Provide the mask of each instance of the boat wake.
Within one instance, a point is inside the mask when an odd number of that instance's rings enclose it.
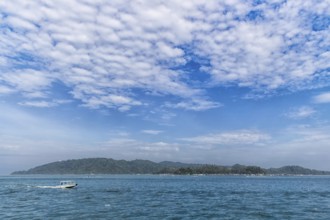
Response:
[[[34,186],[37,188],[51,189],[59,189],[63,187],[58,186]]]

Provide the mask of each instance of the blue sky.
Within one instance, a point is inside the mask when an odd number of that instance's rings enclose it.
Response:
[[[291,1],[274,0],[266,1],[242,1],[236,0],[208,1],[142,1],[68,0],[51,1],[47,0],[24,1],[0,1],[0,175],[59,160],[93,157],[108,157],[116,159],[147,159],[158,162],[166,160],[197,163],[210,163],[228,165],[237,163],[267,167],[276,167],[293,164],[317,169],[330,170],[330,51],[330,4],[329,0]]]

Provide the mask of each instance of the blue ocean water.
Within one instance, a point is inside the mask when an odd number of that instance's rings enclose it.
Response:
[[[109,175],[75,176],[0,176],[0,219],[241,219],[300,219],[330,219],[330,176],[324,176],[251,177],[243,176],[178,176],[144,175]],[[59,180],[75,180],[79,185],[74,189],[63,189],[37,188],[41,186],[57,185]]]

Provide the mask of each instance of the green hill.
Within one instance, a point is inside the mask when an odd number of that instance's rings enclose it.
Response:
[[[330,175],[330,172],[328,171],[321,171],[312,169],[308,169],[303,167],[297,166],[283,166],[285,167],[277,168],[272,168],[268,169],[266,173],[268,174],[279,175]]]
[[[313,170],[297,166],[286,166],[279,168],[274,168],[266,169],[256,166],[246,166],[238,164],[231,166],[224,166],[204,164],[189,164],[177,162],[164,161],[164,162],[157,163],[147,160],[135,160],[131,161],[121,160],[116,160],[109,158],[87,158],[85,159],[81,159],[61,161],[46,164],[24,171],[16,171],[11,174],[14,175],[45,174],[51,175],[54,174],[171,174],[182,175],[205,174],[245,174],[249,175],[252,174],[261,175],[265,174],[270,175],[330,175],[330,172]]]
[[[121,160],[117,160],[106,158],[87,158],[85,159],[81,159],[61,161],[50,163],[33,168],[26,171],[16,171],[12,173],[12,175],[33,174],[151,174],[158,173],[162,170],[166,168],[174,168],[181,167],[194,166],[196,165],[185,164],[181,163],[169,162],[156,163],[151,161],[145,160],[135,160],[131,161]]]

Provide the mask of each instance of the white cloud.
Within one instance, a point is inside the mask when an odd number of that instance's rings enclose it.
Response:
[[[167,103],[166,102],[165,107],[174,108],[178,108],[187,110],[202,111],[210,109],[222,107],[222,104],[204,99],[200,98],[192,98],[191,100],[180,102],[175,104],[171,103]]]
[[[329,170],[329,166],[323,163],[329,159],[330,151],[329,147],[330,137],[330,126],[325,124],[321,125],[298,125],[289,127],[277,135],[279,135],[276,141],[271,148],[272,149],[267,149],[273,153],[271,158],[275,158],[275,153],[279,159],[279,164],[283,163],[298,164],[303,165],[307,167]]]
[[[4,81],[5,82],[17,90],[23,93],[30,92],[41,91],[47,88],[52,83],[53,79],[54,78],[47,73],[40,71],[32,69],[25,69],[23,70],[17,71],[15,72],[5,73],[0,76],[0,80]]]
[[[54,103],[49,102],[45,101],[28,101],[24,102],[20,102],[19,105],[26,106],[35,107],[46,108],[55,106]]]
[[[307,146],[315,146],[315,142],[318,145],[323,145],[326,144],[327,146],[330,140],[330,135],[329,130],[330,132],[330,127],[327,125],[318,125],[314,126],[310,125],[306,125],[302,124],[303,125],[292,126],[288,128],[284,131],[290,138],[291,136],[291,143],[305,143],[302,145]]]
[[[15,90],[10,88],[6,86],[1,86],[0,84],[0,95],[3,94],[9,94],[15,92]]]
[[[320,103],[318,104],[325,103],[330,103],[330,92],[326,92],[321,94],[320,94],[314,97],[313,96],[313,101],[316,103]]]
[[[112,138],[109,139],[113,140],[111,139],[115,139],[119,137],[121,139],[128,139],[128,138],[130,135],[131,134],[127,132],[122,130],[111,130],[108,135]]]
[[[186,138],[182,138],[182,140],[194,143],[208,145],[244,145],[255,144],[255,145],[264,143],[270,139],[269,135],[258,131],[250,130],[237,130],[239,131],[234,131],[217,133],[209,134],[201,136]]]
[[[66,104],[71,102],[71,100],[55,100],[49,101],[41,100],[35,101],[35,100],[33,101],[28,101],[20,102],[17,104],[24,106],[34,107],[43,108],[48,108],[56,106],[63,104]]]
[[[147,134],[153,135],[157,135],[163,132],[164,131],[158,130],[143,130],[140,132]]]
[[[147,152],[153,152],[159,154],[166,152],[176,152],[180,151],[180,147],[176,144],[172,144],[163,142],[158,142],[154,143],[144,144],[144,146],[140,147],[138,147],[138,151],[139,150]]]
[[[2,88],[10,88],[20,93],[46,93],[52,90],[54,82],[61,82],[70,88],[74,98],[81,100],[85,106],[92,108],[104,107],[127,111],[133,107],[142,105],[145,101],[135,95],[135,91],[149,95],[170,95],[182,99],[171,107],[200,111],[218,107],[219,104],[209,99],[205,91],[211,86],[231,85],[251,88],[254,91],[265,91],[261,94],[278,89],[297,90],[314,87],[328,86],[327,75],[330,54],[327,50],[329,39],[327,17],[329,5],[321,1],[307,1],[300,0],[276,4],[264,3],[257,5],[242,1],[198,1],[182,2],[174,1],[92,1],[59,1],[55,3],[44,0],[25,2],[14,0],[0,2],[0,9],[3,15],[2,24],[0,54],[7,54],[0,57],[0,63],[3,67],[0,81]],[[203,60],[201,69],[205,75],[211,75],[211,82],[206,86],[198,81],[191,87],[189,72],[180,68],[196,57]],[[193,97],[199,97],[198,103]]]
[[[127,96],[110,94],[109,95],[95,96],[88,94],[89,96],[84,95],[86,94],[78,94],[80,95],[75,94],[75,97],[81,97],[81,100],[87,104],[83,105],[92,108],[98,108],[101,106],[105,106],[111,108],[118,108],[119,111],[128,111],[131,107],[132,106],[137,106],[142,105],[142,103]]]
[[[125,138],[113,138],[102,144],[103,145],[92,150],[91,151],[100,152],[104,155],[109,155],[113,157],[132,159],[141,158],[146,158],[158,161],[159,160],[174,158],[176,154],[180,153],[181,145],[176,143],[156,142],[148,142],[140,141],[127,137]]]
[[[172,111],[169,111],[172,109],[164,108],[157,108],[153,110],[148,112],[143,118],[144,120],[149,121],[150,121],[159,125],[166,126],[173,126],[173,119],[179,116]]]
[[[305,106],[303,106],[296,109],[294,109],[290,112],[286,113],[285,116],[286,116],[293,119],[302,119],[310,117],[316,113],[315,109],[311,108],[313,107]]]

